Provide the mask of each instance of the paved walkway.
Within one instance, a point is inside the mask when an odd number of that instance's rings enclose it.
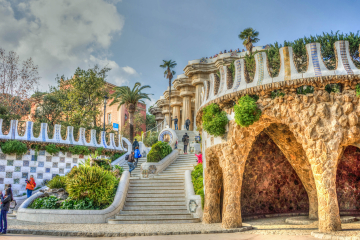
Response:
[[[244,233],[229,233],[225,234],[210,234],[190,235],[186,235],[186,240],[217,240],[221,239],[222,240],[279,240],[281,237],[281,240],[311,240],[316,239],[310,236],[294,236],[288,235],[290,236],[267,235],[260,235]],[[59,237],[45,236],[23,235],[9,235],[5,236],[1,236],[1,240],[67,240],[71,239],[78,240],[126,240],[124,239],[133,240],[184,240],[184,235],[166,236],[154,236],[132,237],[126,237],[104,238],[91,238],[85,237],[87,238],[77,237]]]

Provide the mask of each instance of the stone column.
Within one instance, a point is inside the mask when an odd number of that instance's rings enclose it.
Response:
[[[164,113],[164,114],[166,121],[166,125],[169,125],[169,128],[171,126],[170,123],[169,118],[169,114],[167,109],[167,113]],[[164,127],[165,127],[165,126],[164,125]]]
[[[181,126],[179,125],[180,123],[180,105],[176,105],[172,106],[173,108],[172,118],[175,119],[176,115],[178,119],[178,128],[181,129]],[[172,125],[172,129],[175,129],[175,124],[173,120]]]
[[[185,123],[188,117],[189,118],[191,122],[191,96],[187,95],[185,96],[183,96],[183,102],[182,119],[182,130],[186,130]]]
[[[203,84],[197,84],[195,87],[195,113],[197,113],[197,112],[200,107],[202,103],[201,94],[203,86]]]

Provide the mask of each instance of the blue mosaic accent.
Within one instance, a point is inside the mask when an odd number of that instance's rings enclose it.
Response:
[[[45,136],[47,130],[46,127],[46,123],[41,123],[41,127],[42,141],[45,142],[46,140],[46,136],[45,138],[46,134]]]
[[[32,128],[32,122],[30,121],[26,122],[28,123],[27,128],[27,140],[31,140]]]
[[[102,134],[102,141],[104,148],[107,148],[107,145],[105,141],[105,133],[107,133],[103,131]]]
[[[38,173],[37,175],[37,179],[43,179],[43,173]]]
[[[71,169],[71,163],[66,163],[66,169]]]
[[[30,167],[30,172],[32,173],[36,173],[36,167]]]
[[[6,159],[6,155],[4,153],[0,153],[0,159]]]
[[[64,168],[59,168],[59,174],[64,174]]]
[[[52,168],[53,167],[54,168],[58,168],[58,163],[57,162],[53,162]]]
[[[348,61],[346,50],[346,46],[345,41],[340,41],[339,46],[340,44],[340,53],[343,64],[344,67],[348,75],[352,75],[354,74],[349,64],[349,59]]]
[[[311,53],[312,60],[313,64],[314,72],[315,72],[315,76],[322,76],[322,74],[320,68],[319,61],[317,53],[316,43],[310,43]]]
[[[27,179],[28,177],[28,173],[27,172],[23,172],[22,174],[22,178],[23,178]]]
[[[12,172],[6,172],[6,178],[12,178]]]
[[[236,81],[233,92],[237,91],[238,87],[239,88],[241,81],[241,62],[240,60],[236,60],[234,64],[235,64],[236,70]]]
[[[31,155],[31,161],[37,161],[37,156],[35,155]]]
[[[160,141],[164,141],[164,137],[165,135],[169,135],[170,137],[170,141],[168,142],[172,142],[173,138],[173,136],[171,132],[167,130],[164,131],[160,134],[159,139]]]
[[[63,163],[65,162],[65,157],[60,157],[60,162]]]
[[[11,138],[11,139],[15,139],[15,135],[17,124],[16,125],[17,121],[15,120],[11,120],[12,127]]]
[[[91,130],[91,140],[93,143],[95,147],[97,145],[96,136],[96,131],[95,130]]]
[[[46,168],[45,171],[46,173],[50,173],[50,168]]]
[[[82,145],[85,145],[85,129],[81,128],[80,131],[80,138]]]
[[[51,162],[52,160],[52,156],[46,156],[46,162]]]
[[[78,161],[78,159],[77,158],[73,158],[73,163],[75,163],[75,165]]]
[[[220,70],[220,74],[221,78],[220,79],[220,83],[219,90],[217,94],[220,95],[218,94],[222,93],[223,88],[225,84],[226,80],[224,67],[221,67]]]
[[[264,77],[264,62],[262,53],[260,53],[257,55],[259,60],[258,62],[258,66],[257,67],[259,68],[258,73],[259,73],[258,78],[257,86],[262,85],[262,84]]]
[[[29,161],[25,160],[27,161],[23,161],[23,166],[28,167],[29,165]]]
[[[14,172],[21,172],[21,166],[15,166]]]
[[[69,128],[68,127],[68,131],[70,144],[73,144],[73,127]]]
[[[54,137],[57,143],[60,143],[61,137],[60,135],[61,125],[56,125],[55,128],[55,136]]]
[[[13,166],[14,164],[14,160],[7,160],[7,166]]]
[[[38,155],[45,156],[45,152],[47,151],[43,150],[40,150]]]
[[[4,184],[4,178],[0,178],[0,184]]]
[[[16,155],[16,160],[22,160],[22,155]]]
[[[5,165],[0,165],[0,172],[5,172]]]
[[[44,167],[44,162],[40,161],[39,163],[38,161],[38,167]]]
[[[19,178],[15,178],[14,180],[14,184],[19,184],[20,183],[20,179]]]

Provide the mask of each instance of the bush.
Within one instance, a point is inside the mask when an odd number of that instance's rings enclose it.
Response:
[[[225,112],[220,110],[220,107],[216,104],[213,103],[203,109],[203,114],[202,118],[203,124],[203,129],[210,134],[215,136],[221,136],[225,134],[225,127],[228,122],[229,121]]]
[[[119,173],[121,176],[124,171],[124,168],[118,165],[114,165],[113,168],[113,170],[119,170]]]
[[[115,161],[117,159],[126,153],[124,152],[122,153],[116,153],[110,157],[111,162]]]
[[[171,147],[168,143],[159,141],[153,145],[147,156],[147,162],[158,162],[164,158],[172,152],[172,148]]]
[[[63,201],[60,208],[63,209],[82,210],[96,210],[103,209],[98,206],[94,205],[94,201],[88,198],[81,199],[79,200],[75,200],[71,198],[67,198],[64,202]]]
[[[158,138],[159,132],[150,132],[146,134],[145,135],[144,142],[145,146],[151,146],[155,144],[158,140]]]
[[[300,86],[302,87],[298,87],[296,90],[297,94],[305,95],[309,93],[313,93],[314,91],[314,87],[310,86]]]
[[[54,178],[47,182],[46,186],[50,188],[51,189],[64,188],[65,190],[66,186],[66,176],[60,176],[58,175],[54,177]]]
[[[202,164],[198,164],[194,169],[191,174],[192,176],[192,181],[194,186],[194,190],[196,195],[200,195],[202,200],[202,208],[204,208],[204,194],[203,177],[203,166]]]
[[[60,147],[59,149],[55,144],[50,144],[46,146],[45,147],[46,152],[51,153],[49,154],[54,155],[60,151]]]
[[[235,118],[235,122],[239,125],[243,127],[247,127],[251,125],[255,122],[258,121],[261,115],[261,110],[257,107],[256,102],[254,99],[247,95],[245,96],[240,98],[238,103],[234,107]]]
[[[80,166],[72,169],[72,171],[67,175],[66,182],[66,190],[71,198],[75,200],[79,200],[87,198],[90,200],[92,200],[95,206],[102,206],[104,207],[111,204],[113,201],[118,183],[117,179],[112,172],[107,171],[97,165],[92,167],[84,165]]]
[[[97,165],[98,166],[107,171],[111,171],[112,170],[111,161],[110,159],[99,159],[95,160],[95,162]]]
[[[69,152],[73,153],[71,154],[80,155],[89,155],[91,153],[89,149],[87,148],[89,147],[77,145],[69,148]]]
[[[338,84],[334,83],[336,84],[329,84],[325,86],[325,90],[329,93],[333,92],[336,93],[340,93],[341,91],[341,86],[342,85]]]
[[[13,154],[22,155],[27,153],[28,149],[26,144],[16,140],[11,140],[7,141],[2,144],[1,145],[1,149],[4,154],[9,154],[9,155]]]
[[[274,90],[276,91],[272,91],[271,94],[271,98],[274,99],[277,97],[284,97],[285,95],[286,94],[278,90]]]
[[[33,203],[29,206],[29,208],[36,209],[57,209],[60,207],[60,203],[56,203],[61,199],[59,199],[54,196],[48,196],[50,197],[39,198],[35,199]]]

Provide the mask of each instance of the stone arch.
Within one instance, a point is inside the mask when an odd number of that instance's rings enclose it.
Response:
[[[233,75],[232,74],[229,68],[230,67],[226,67],[226,72],[227,70],[226,76],[226,80],[227,90],[232,89],[234,81]]]
[[[214,96],[216,96],[218,94],[220,85],[220,78],[216,72],[214,75]]]

